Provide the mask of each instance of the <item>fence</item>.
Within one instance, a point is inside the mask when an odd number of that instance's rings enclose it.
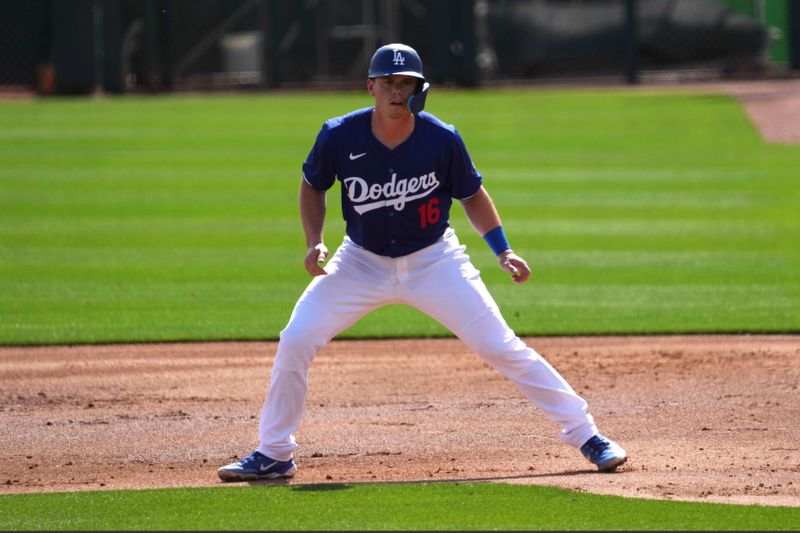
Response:
[[[19,0],[0,3],[0,90],[67,94],[103,91],[113,92],[354,85],[363,81],[370,55],[381,44],[396,41],[411,43],[422,55],[428,75],[434,83],[475,86],[512,80],[538,81],[564,77],[611,76],[634,82],[656,75],[723,77],[755,77],[789,75],[800,69],[800,0],[301,0],[286,2],[275,0]]]

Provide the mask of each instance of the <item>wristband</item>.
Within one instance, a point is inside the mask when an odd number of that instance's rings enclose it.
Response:
[[[503,252],[511,248],[503,230],[502,226],[498,226],[486,233],[483,237],[496,255],[499,255]]]

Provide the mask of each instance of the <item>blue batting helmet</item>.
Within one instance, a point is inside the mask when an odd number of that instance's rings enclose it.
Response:
[[[377,49],[370,62],[368,77],[373,78],[394,75],[402,75],[414,77],[418,79],[415,95],[410,98],[408,104],[410,110],[414,113],[419,113],[424,107],[427,94],[430,85],[425,80],[422,62],[417,52],[408,45],[397,43],[385,45]]]

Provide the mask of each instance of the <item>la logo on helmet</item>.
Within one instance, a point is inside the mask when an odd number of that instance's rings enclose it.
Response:
[[[404,65],[405,60],[403,56],[399,50],[394,50],[393,63],[395,65]]]

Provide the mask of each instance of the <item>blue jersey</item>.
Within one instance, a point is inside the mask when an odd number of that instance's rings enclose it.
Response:
[[[466,199],[478,192],[483,179],[474,166],[463,142],[455,128],[424,112],[417,114],[414,129],[408,140],[391,150],[377,140],[371,132],[371,106],[325,122],[302,168],[305,181],[315,189],[326,192],[338,178],[342,187],[341,202],[348,237],[358,245],[376,254],[392,257],[407,255],[432,244],[441,237],[449,225],[449,212],[453,199]]]

